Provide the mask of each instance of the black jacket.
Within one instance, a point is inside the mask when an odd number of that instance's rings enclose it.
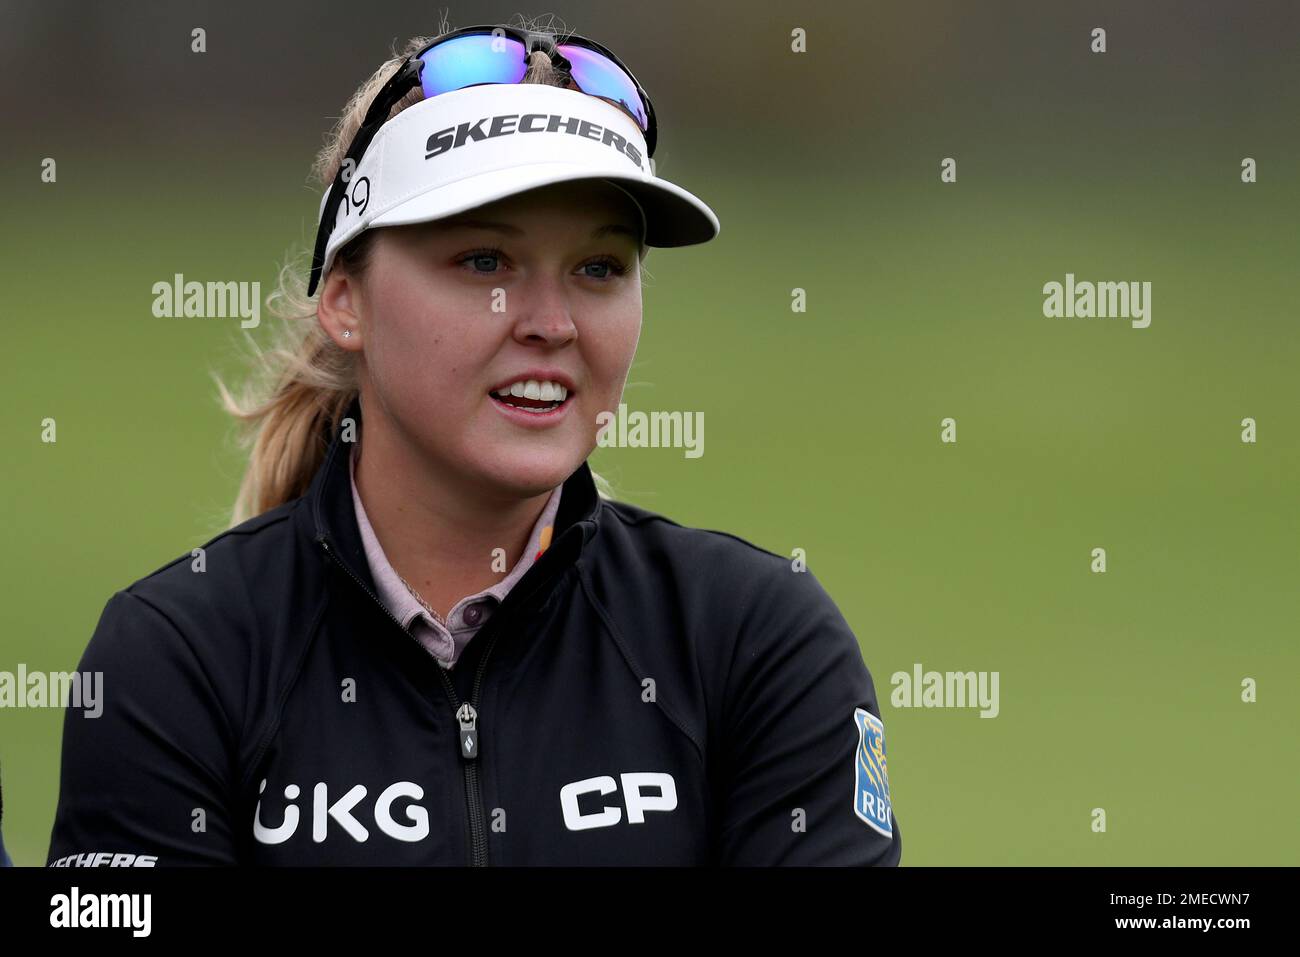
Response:
[[[351,503],[347,444],[337,434],[307,494],[212,538],[200,558],[185,554],[110,598],[79,667],[103,673],[103,713],[96,719],[70,708],[65,715],[60,796],[48,859],[50,865],[288,864],[501,865],[897,864],[902,840],[892,817],[875,689],[850,628],[811,572],[727,533],[687,528],[638,507],[599,499],[586,462],[566,480],[551,546],[508,594],[450,672],[442,668],[377,600]]]

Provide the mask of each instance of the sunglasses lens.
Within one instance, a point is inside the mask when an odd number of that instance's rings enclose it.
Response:
[[[624,109],[635,118],[643,132],[648,131],[648,120],[642,100],[632,79],[622,68],[598,51],[571,44],[560,44],[555,49],[571,63],[571,76],[582,92],[610,100]]]
[[[490,83],[519,83],[526,73],[525,50],[519,41],[504,36],[482,35],[467,35],[448,40],[433,47],[420,57],[425,65],[421,74],[422,87],[426,98],[479,84]]]

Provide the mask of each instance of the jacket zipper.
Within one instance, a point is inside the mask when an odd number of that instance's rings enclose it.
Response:
[[[485,668],[499,632],[493,631],[477,668],[471,691],[470,701],[461,703],[446,669],[439,663],[435,663],[446,693],[451,703],[458,726],[459,749],[461,756],[471,842],[471,866],[488,866],[486,826],[483,817],[481,784],[478,773],[478,736],[477,711],[472,702],[479,700],[479,691]],[[410,633],[365,583],[337,558],[328,539],[323,536],[316,539],[329,558],[353,580],[403,633],[414,640]]]

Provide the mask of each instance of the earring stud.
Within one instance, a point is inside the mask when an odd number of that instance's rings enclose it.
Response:
[[[343,338],[350,338],[352,334],[351,330],[345,330],[343,333]]]

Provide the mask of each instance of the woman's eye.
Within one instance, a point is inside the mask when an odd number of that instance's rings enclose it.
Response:
[[[609,256],[586,263],[582,268],[586,276],[594,279],[605,280],[615,276],[622,276],[627,269],[619,261]],[[594,268],[595,272],[588,271]]]
[[[492,249],[484,249],[466,253],[456,261],[475,275],[490,275],[500,272],[503,267],[502,260],[504,256],[503,251]],[[615,257],[603,256],[588,262],[579,267],[581,274],[588,278],[603,282],[625,274],[627,268]]]
[[[483,273],[492,273],[497,271],[501,255],[498,251],[484,250],[470,253],[460,259],[460,263],[469,265],[472,271]]]

